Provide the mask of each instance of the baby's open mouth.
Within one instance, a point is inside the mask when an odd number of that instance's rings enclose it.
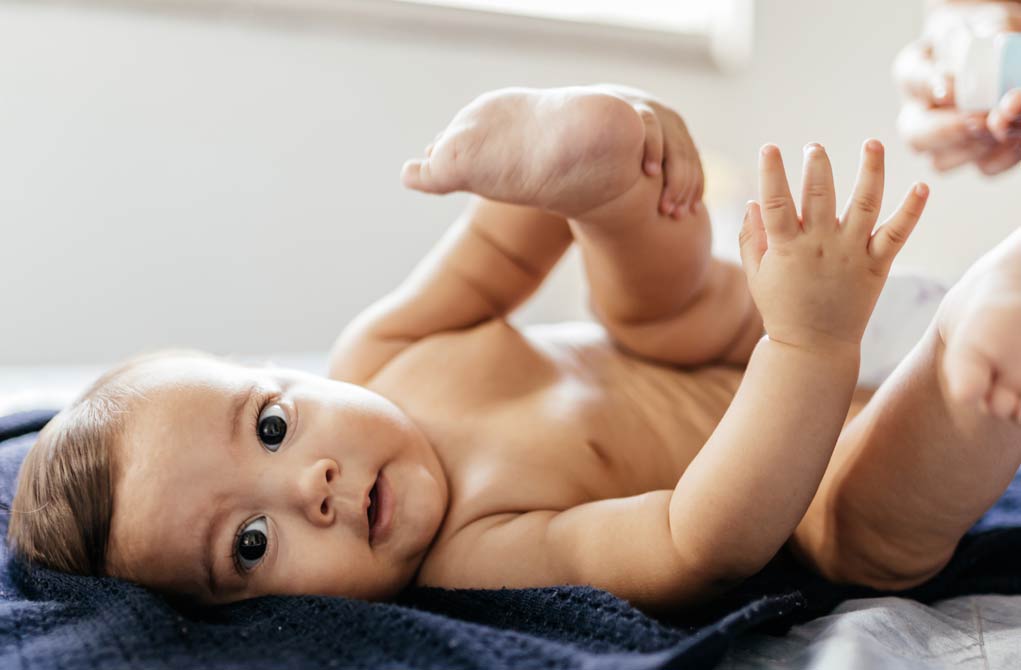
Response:
[[[369,493],[370,504],[367,509],[370,539],[371,540],[373,533],[376,520],[378,516],[378,511],[379,507],[378,502],[378,490],[379,480],[378,475]]]
[[[389,479],[381,470],[378,474],[368,495],[369,503],[367,510],[368,524],[368,539],[370,546],[374,546],[378,543],[385,542],[392,530],[395,503],[396,498]]]

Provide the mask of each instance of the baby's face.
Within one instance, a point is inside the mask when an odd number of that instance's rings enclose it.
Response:
[[[225,602],[266,594],[321,594],[377,599],[393,596],[413,577],[445,514],[448,493],[445,476],[433,449],[410,419],[385,398],[359,387],[291,371],[242,367],[214,360],[177,357],[156,360],[129,374],[142,396],[131,413],[124,436],[115,451],[114,510],[108,548],[108,572],[158,589],[187,594],[206,602]]]

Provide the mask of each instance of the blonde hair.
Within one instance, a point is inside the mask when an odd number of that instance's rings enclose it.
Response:
[[[11,506],[7,542],[16,557],[30,563],[69,573],[98,576],[106,574],[107,549],[114,505],[115,447],[124,434],[128,413],[139,396],[127,379],[127,373],[144,363],[176,355],[206,357],[202,352],[166,351],[134,358],[105,373],[77,400],[57,415],[45,426],[20,467],[15,495]]]

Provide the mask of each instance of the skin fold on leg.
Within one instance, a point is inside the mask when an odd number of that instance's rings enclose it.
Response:
[[[957,403],[949,397],[942,364],[945,348],[935,324],[862,410],[844,429],[817,494],[791,541],[793,553],[831,579],[893,590],[912,587],[932,577],[946,564],[964,533],[1002,495],[1021,463],[1021,426],[981,412],[976,405]]]

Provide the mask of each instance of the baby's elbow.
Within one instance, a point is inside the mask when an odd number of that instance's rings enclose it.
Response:
[[[756,552],[748,551],[747,547],[730,547],[713,545],[693,551],[689,548],[687,561],[693,574],[713,592],[718,593],[729,590],[760,571],[768,562],[772,556],[761,556]]]
[[[628,593],[625,597],[637,606],[651,613],[660,613],[667,614],[704,605],[725,594],[740,584],[747,576],[732,571],[718,561],[696,561],[686,558],[682,560],[686,568],[674,572],[668,577],[653,581],[656,583],[644,585],[652,588],[639,589],[634,593]]]

